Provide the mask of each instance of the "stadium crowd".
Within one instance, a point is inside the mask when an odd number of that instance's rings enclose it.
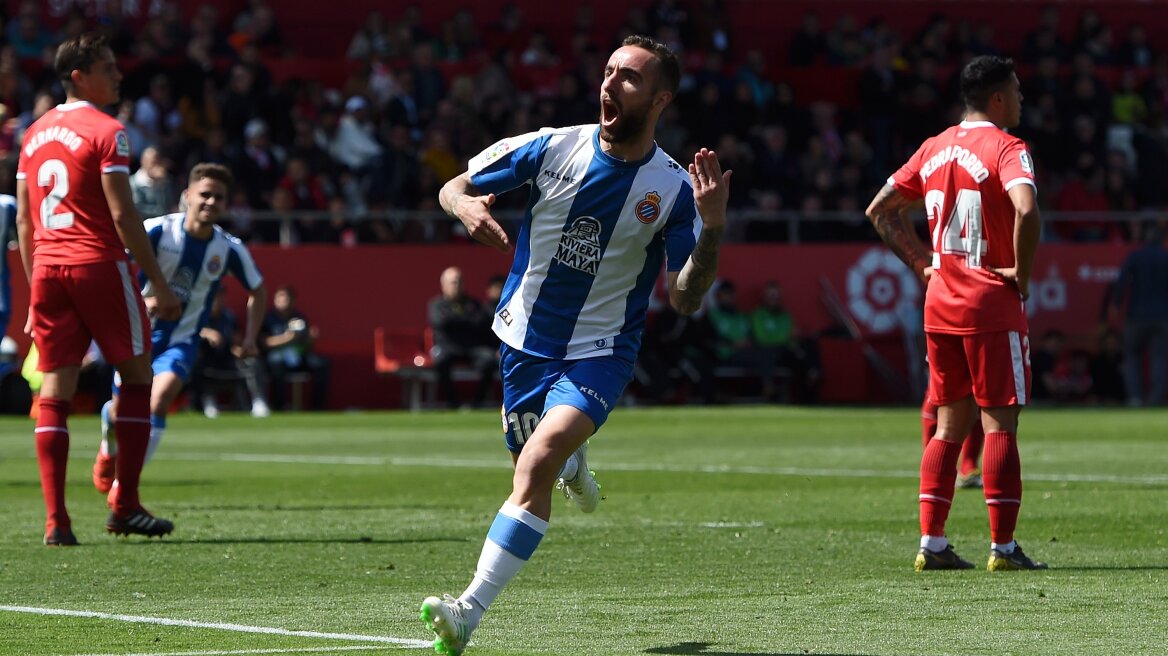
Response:
[[[1026,101],[1020,129],[1035,155],[1043,210],[1104,213],[1162,209],[1168,202],[1168,189],[1160,182],[1168,173],[1168,55],[1150,44],[1144,25],[1109,25],[1092,8],[1049,6],[1019,52],[1000,52],[991,25],[933,15],[918,33],[901,33],[882,18],[841,17],[827,26],[811,11],[784,40],[785,58],[739,47],[725,19],[725,0],[660,0],[631,4],[618,31],[598,30],[594,10],[586,3],[565,16],[561,34],[532,29],[519,5],[508,5],[489,26],[464,10],[439,23],[426,22],[418,4],[371,13],[334,56],[356,73],[333,88],[310,75],[275,78],[271,63],[296,55],[296,45],[282,36],[278,3],[250,0],[238,15],[225,15],[213,4],[153,3],[144,24],[118,14],[119,3],[79,3],[57,17],[40,1],[24,0],[12,15],[0,14],[0,192],[11,194],[18,146],[27,126],[65,97],[50,67],[56,43],[92,28],[106,32],[126,73],[116,114],[131,134],[134,202],[145,217],[176,210],[186,171],[196,162],[226,163],[238,179],[225,227],[250,243],[389,243],[467,239],[460,225],[444,220],[420,220],[417,211],[440,215],[437,190],[464,168],[468,158],[503,136],[596,120],[604,54],[627,33],[651,33],[682,54],[684,69],[678,99],[667,108],[655,133],[661,148],[683,162],[702,144],[714,144],[725,167],[734,169],[730,238],[770,242],[789,238],[788,225],[759,218],[779,210],[829,218],[802,223],[801,240],[877,240],[861,209],[890,173],[922,140],[959,119],[956,73],[974,55],[998,53],[1018,58]],[[760,320],[748,321],[749,311],[728,321],[713,302],[708,316],[676,323],[658,316],[636,378],[656,401],[696,396],[713,402],[713,371],[744,371],[761,379],[764,399],[813,400],[819,374],[813,338],[790,327],[759,337]],[[1100,219],[1048,224],[1045,240],[1141,242],[1147,224]],[[785,77],[800,70],[851,71],[855,103],[799,98]],[[1058,386],[1039,381],[1036,399],[1049,387],[1054,400],[1118,399],[1123,391],[1084,391],[1083,376],[1068,375]],[[720,348],[702,351],[691,340],[717,331]],[[500,208],[520,211],[527,201],[521,194],[502,197]],[[1096,350],[1100,361],[1115,349],[1106,338]],[[1081,353],[1058,370],[1082,369]],[[1111,369],[1094,379],[1118,380]]]
[[[679,96],[660,120],[657,142],[682,162],[701,144],[712,144],[736,176],[730,204],[740,217],[784,210],[839,219],[805,223],[800,236],[804,240],[876,240],[862,215],[862,205],[922,139],[957,120],[956,70],[973,55],[999,52],[992,25],[934,15],[918,34],[901,34],[882,18],[859,20],[846,14],[829,26],[808,12],[795,33],[781,36],[789,45],[785,62],[739,47],[725,20],[725,0],[663,0],[630,4],[623,25],[615,34],[600,33],[590,4],[564,16],[566,38],[531,29],[518,5],[507,5],[493,25],[481,25],[465,10],[440,23],[427,23],[418,4],[372,13],[336,54],[337,62],[360,62],[340,89],[298,77],[275,82],[267,62],[294,54],[297,46],[281,36],[279,4],[253,0],[237,15],[223,15],[210,3],[191,9],[172,1],[156,2],[143,26],[130,25],[112,1],[51,20],[42,2],[26,0],[4,21],[0,49],[0,158],[10,174],[23,129],[63,96],[46,63],[59,40],[95,27],[107,32],[126,71],[118,117],[130,128],[136,166],[133,188],[144,210],[175,207],[184,172],[196,161],[228,163],[240,181],[232,201],[231,230],[248,241],[355,243],[451,240],[452,223],[386,218],[388,212],[437,211],[437,191],[471,156],[504,135],[594,121],[600,109],[595,94],[606,52],[627,33],[650,33],[683,54],[685,69]],[[1021,52],[1006,52],[1021,63],[1026,109],[1019,133],[1030,143],[1038,166],[1044,210],[1091,212],[1156,210],[1168,201],[1162,180],[1168,173],[1168,53],[1156,51],[1142,25],[1109,25],[1090,7],[1073,14],[1051,5]],[[784,74],[808,65],[854,71],[856,102],[847,106],[796,96]],[[1101,221],[1058,222],[1045,238],[1080,241],[1140,239],[1140,225]],[[787,227],[775,222],[739,220],[731,235],[752,241],[787,239]],[[290,217],[283,223],[251,220],[256,215]],[[12,175],[2,174],[0,192],[12,183]],[[521,209],[521,196],[506,207]]]

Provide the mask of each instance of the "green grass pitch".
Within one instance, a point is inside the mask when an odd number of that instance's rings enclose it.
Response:
[[[706,656],[956,654],[1168,654],[1168,411],[1029,409],[1023,416],[1020,442],[1026,486],[1018,537],[1030,555],[1051,564],[1049,572],[987,573],[988,527],[981,493],[959,489],[950,520],[950,538],[960,553],[980,566],[972,571],[915,573],[919,423],[915,409],[734,407],[702,409],[619,409],[592,443],[591,460],[607,499],[587,517],[557,498],[549,532],[533,559],[491,608],[467,652],[469,656],[666,654]],[[509,490],[509,464],[495,412],[470,413],[281,415],[262,420],[227,414],[214,422],[188,413],[174,417],[158,455],[145,472],[143,489],[148,508],[177,522],[176,532],[164,541],[106,536],[104,499],[89,484],[97,437],[96,417],[73,417],[68,499],[80,548],[50,549],[41,546],[43,511],[29,420],[0,418],[0,656],[428,653],[429,636],[416,616],[423,595],[461,592],[473,572],[485,531]]]

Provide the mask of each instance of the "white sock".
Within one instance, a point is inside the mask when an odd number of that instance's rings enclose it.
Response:
[[[933,552],[939,552],[945,550],[948,546],[948,541],[946,536],[930,536],[926,535],[921,537],[920,546]]]
[[[575,478],[578,472],[579,463],[577,455],[574,452],[565,463],[559,473],[559,477],[567,481]]]
[[[515,576],[531,556],[548,527],[548,523],[508,501],[502,506],[493,523],[484,544],[473,580],[459,599],[470,603],[472,608],[471,623],[476,627],[482,615],[508,582]]]
[[[1006,555],[1012,554],[1016,546],[1016,540],[1011,540],[1011,542],[1004,544],[1002,544],[991,542],[991,549]]]
[[[166,422],[165,418],[160,418],[156,416],[152,416],[151,421],[151,430],[144,463],[148,463],[157,449],[162,439],[166,429]]]
[[[111,420],[111,412],[113,401],[109,400],[103,406],[100,412],[103,422],[108,425],[108,433],[111,439],[103,437],[100,443],[99,453],[103,455],[111,458],[116,456],[116,442],[114,430],[114,424]]]

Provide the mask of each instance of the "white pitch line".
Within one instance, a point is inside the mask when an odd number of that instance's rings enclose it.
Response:
[[[150,624],[188,628],[199,628],[261,634],[379,643],[421,648],[432,646],[430,641],[394,637],[296,630],[225,623],[216,623],[153,617],[124,615],[99,612],[35,607],[0,605],[0,611],[32,614],[46,616],[63,616],[89,618],[144,624]]]
[[[238,656],[265,654],[323,653],[354,651],[367,651],[385,649],[385,647],[377,645],[360,645],[354,646],[303,648],[227,650],[145,653],[123,654],[83,654],[77,656]]]
[[[158,458],[172,460],[246,462],[285,464],[334,465],[468,468],[475,469],[511,469],[511,463],[504,458],[494,459],[481,459],[414,457],[330,456],[277,454],[212,453],[166,453]],[[900,478],[915,479],[919,477],[919,470],[894,470],[708,465],[633,464],[602,462],[597,469],[613,471],[652,473],[680,473],[735,474],[803,477],[874,478]],[[1083,474],[1048,474],[1034,473],[1023,476],[1026,481],[1145,484],[1150,485],[1168,483],[1168,474],[1133,475]]]

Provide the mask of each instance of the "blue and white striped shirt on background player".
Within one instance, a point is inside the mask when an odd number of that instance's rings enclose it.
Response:
[[[147,220],[144,225],[162,272],[181,302],[183,311],[178,321],[153,320],[153,349],[156,356],[165,349],[175,345],[196,343],[200,329],[207,323],[212,301],[225,273],[231,273],[249,290],[253,290],[264,281],[252,257],[240,240],[216,226],[210,239],[203,240],[190,236],[184,228],[184,213],[175,213]],[[150,286],[144,275],[140,274],[139,279],[145,297],[151,295]]]
[[[11,314],[11,274],[7,250],[8,243],[17,238],[15,225],[16,209],[16,197],[6,194],[0,194],[0,338],[6,334],[7,324]]]
[[[613,355],[632,361],[638,351],[649,299],[664,259],[669,271],[680,271],[695,245],[696,212],[688,172],[656,146],[640,161],[626,162],[601,151],[596,124],[535,132],[502,140],[470,160],[468,169],[473,185],[483,193],[501,193],[531,182],[529,204],[516,241],[516,255],[492,324],[495,333],[510,347],[545,358],[570,360]]]

